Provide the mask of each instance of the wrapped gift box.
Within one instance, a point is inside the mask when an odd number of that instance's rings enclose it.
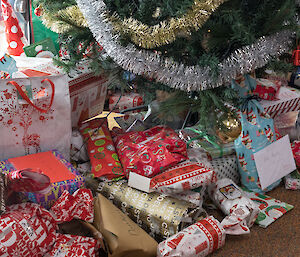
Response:
[[[115,112],[119,112],[127,109],[143,105],[143,97],[140,95],[136,93],[129,93],[121,96],[121,98],[120,98],[120,94],[115,94],[109,97],[109,110],[113,110],[113,108]],[[140,112],[140,110],[136,110],[138,111],[133,111],[136,112]]]
[[[240,180],[240,175],[238,169],[237,160],[236,155],[231,155],[229,156],[225,156],[221,158],[217,158],[212,160],[211,162],[212,168],[215,172],[218,179],[227,178],[228,178],[232,179],[235,183],[239,184]]]
[[[300,94],[299,90],[293,88],[285,87],[281,87],[279,92],[277,96],[278,100],[273,101],[263,100],[260,102],[263,107],[265,110],[272,118],[279,114],[291,112],[300,110]]]
[[[141,227],[151,236],[158,240],[164,239],[177,233],[185,227],[190,225],[199,217],[200,213],[199,207],[198,207],[191,203],[173,198],[164,194],[156,193],[157,192],[147,193],[129,187],[125,180],[121,180],[116,182],[100,182],[96,191],[112,201],[122,212],[126,214]]]
[[[85,61],[80,64],[68,74],[68,83],[70,92],[72,128],[78,127],[80,122],[89,119],[99,114],[103,111],[106,95],[108,82],[108,78],[104,73],[96,77],[89,68],[89,63]],[[17,62],[20,71],[14,73],[14,78],[57,75],[63,73],[63,71],[57,67],[51,62],[44,57],[45,61],[39,60],[43,58],[34,58],[34,62],[37,59],[38,66],[26,66],[25,61],[29,62],[32,58],[27,58],[24,60],[19,58]]]
[[[0,162],[0,172],[7,174],[16,170],[21,170],[26,168],[30,168],[33,170],[39,170],[46,175],[50,177],[51,184],[50,191],[45,193],[19,193],[21,197],[26,199],[35,203],[41,204],[44,208],[49,209],[58,198],[62,194],[64,190],[68,190],[71,193],[75,192],[79,188],[80,188],[84,182],[84,179],[74,167],[66,160],[63,157],[58,151],[54,150],[53,151],[43,152],[35,154],[14,158],[4,160]]]

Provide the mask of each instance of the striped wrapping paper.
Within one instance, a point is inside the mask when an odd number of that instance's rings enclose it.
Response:
[[[267,113],[273,118],[278,115],[284,113],[286,113],[300,110],[300,91],[296,89],[288,87],[281,87],[278,96],[278,100],[273,101],[263,100],[260,102],[261,104],[264,108]]]

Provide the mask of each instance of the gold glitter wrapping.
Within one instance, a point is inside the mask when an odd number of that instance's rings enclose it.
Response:
[[[171,43],[176,40],[177,36],[188,35],[190,34],[192,30],[199,30],[210,16],[221,4],[228,0],[195,0],[190,10],[187,11],[183,16],[163,21],[158,24],[153,26],[149,26],[133,18],[129,18],[121,20],[117,13],[110,15],[107,11],[104,16],[112,23],[114,30],[129,37],[136,45],[146,49],[150,49]]]
[[[64,33],[68,31],[73,28],[73,26],[64,21],[60,20],[60,17],[64,17],[69,20],[71,20],[74,25],[80,27],[87,28],[88,26],[87,22],[84,17],[82,13],[77,5],[74,5],[61,10],[56,14],[51,14],[45,11],[42,15],[43,24],[47,27],[53,31],[57,33]]]
[[[152,236],[158,240],[162,240],[177,233],[185,227],[193,223],[197,219],[200,214],[199,208],[196,208],[193,204],[158,193],[146,193],[132,188],[128,186],[126,181],[122,180],[117,182],[106,182],[100,183],[97,191],[113,202],[122,212],[126,214],[135,222]]]

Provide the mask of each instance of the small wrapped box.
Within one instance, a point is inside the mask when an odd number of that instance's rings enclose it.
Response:
[[[176,199],[172,197],[157,193],[146,193],[129,187],[126,181],[122,180],[117,182],[100,182],[97,191],[113,202],[122,212],[126,214],[141,227],[158,240],[164,239],[179,232],[183,228],[193,223],[200,213],[200,209],[193,204],[188,202]]]
[[[157,257],[179,257],[203,257],[222,247],[225,243],[225,230],[221,225],[214,217],[210,216],[197,222],[181,231],[177,234],[170,237],[158,245],[157,252]]]
[[[8,174],[16,170],[20,170],[29,168],[33,170],[39,170],[50,178],[51,183],[50,190],[46,193],[28,193],[30,192],[19,193],[21,197],[32,202],[37,203],[43,206],[44,208],[49,209],[53,204],[57,200],[64,190],[66,190],[72,193],[82,186],[84,182],[84,179],[74,167],[66,160],[63,157],[58,151],[52,150],[54,151],[43,152],[35,154],[14,158],[4,160],[0,162],[0,172]]]
[[[300,188],[300,172],[297,170],[294,171],[285,177],[285,188],[291,190],[299,190]]]
[[[215,172],[218,179],[226,178],[230,178],[231,179],[236,183],[238,184],[240,181],[240,173],[239,175],[237,160],[236,155],[228,155],[230,156],[225,156],[221,158],[213,159],[211,162],[212,168]]]
[[[265,111],[273,118],[277,115],[294,111],[296,111],[300,110],[300,94],[299,90],[293,88],[285,87],[281,87],[277,96],[278,100],[272,101],[264,100],[260,101],[261,104]]]
[[[119,112],[127,109],[143,105],[143,98],[140,94],[134,93],[131,93],[123,95],[120,98],[120,94],[115,94],[109,97],[109,110],[111,110],[113,109],[113,107],[115,112]],[[133,111],[136,112],[140,112],[138,111]],[[117,106],[116,104],[117,102]]]
[[[227,233],[236,234],[241,234],[250,232],[249,228],[253,225],[260,211],[257,204],[250,200],[242,190],[231,180],[227,178],[225,178],[218,181],[210,186],[208,191],[210,197],[217,206],[222,210],[224,214],[228,215],[221,223],[224,228],[227,229]]]
[[[152,177],[160,173],[169,167],[187,159],[186,143],[180,139],[175,131],[170,128],[163,126],[156,126],[145,131],[134,132],[134,131],[119,135],[114,138],[115,145],[122,164],[125,176],[128,177],[130,172],[134,172],[147,177]]]

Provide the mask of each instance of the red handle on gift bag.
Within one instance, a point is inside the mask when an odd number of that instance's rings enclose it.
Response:
[[[19,85],[19,84],[14,81],[10,81],[6,84],[10,84],[14,85],[21,96],[25,101],[39,111],[43,113],[47,113],[51,107],[53,103],[55,92],[55,87],[54,83],[49,79],[47,78],[43,80],[42,79],[41,83],[48,82],[49,82],[50,85],[52,89],[52,93],[49,105],[48,107],[44,109],[37,106],[30,100],[26,94]]]

